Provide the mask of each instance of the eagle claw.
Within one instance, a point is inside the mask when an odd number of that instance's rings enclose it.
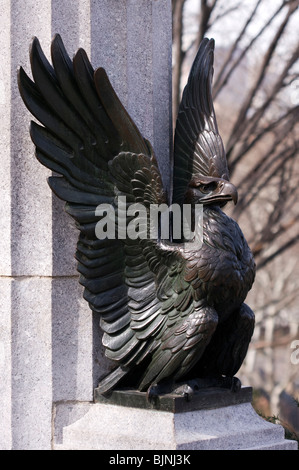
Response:
[[[232,377],[231,380],[231,385],[230,390],[235,393],[239,391],[241,388],[241,381],[236,377]]]

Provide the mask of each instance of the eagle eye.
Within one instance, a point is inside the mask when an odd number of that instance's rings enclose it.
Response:
[[[200,191],[204,193],[207,193],[213,191],[217,188],[217,183],[215,182],[211,182],[207,184],[204,184],[200,185]]]

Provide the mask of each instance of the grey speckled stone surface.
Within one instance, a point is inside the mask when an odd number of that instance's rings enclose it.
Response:
[[[17,86],[17,69],[21,66],[30,74],[29,47],[33,36],[37,36],[46,55],[50,60],[50,42],[55,33],[60,33],[71,58],[79,47],[86,49],[94,67],[104,66],[116,90],[144,135],[152,141],[160,161],[165,180],[169,181],[170,89],[171,73],[171,0],[76,0],[69,2],[62,0],[0,0],[0,42],[2,57],[0,66],[1,172],[0,197],[0,386],[1,397],[0,410],[0,449],[51,449],[53,403],[90,401],[100,376],[108,371],[111,365],[104,357],[100,342],[98,318],[93,318],[88,305],[83,299],[74,257],[78,234],[71,219],[63,211],[63,203],[54,196],[48,186],[47,178],[51,173],[34,158],[34,148],[29,135],[29,125],[32,117],[23,104]]]
[[[284,431],[281,426],[272,424],[259,417],[249,402],[237,405],[214,409],[192,411],[179,413],[123,407],[114,405],[92,404],[84,404],[80,405],[81,416],[78,420],[79,409],[60,405],[56,411],[57,420],[64,414],[68,415],[69,426],[60,429],[60,433],[53,447],[58,450],[203,450],[261,450],[265,449],[280,450],[297,450],[297,442],[284,440]],[[75,419],[71,416],[76,412]],[[55,429],[59,429],[58,422]]]

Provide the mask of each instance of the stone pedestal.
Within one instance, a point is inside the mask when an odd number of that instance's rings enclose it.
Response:
[[[72,405],[58,407],[55,426],[58,432],[55,438],[54,448],[58,450],[192,450],[295,450],[299,447],[295,441],[285,440],[282,426],[272,424],[259,417],[251,405],[251,388],[245,388],[236,394],[226,390],[210,390],[194,395],[189,402],[183,397],[168,395],[158,398],[154,405],[148,402],[145,394],[139,394],[123,392],[115,392],[110,399],[100,399],[103,403],[89,404],[82,404],[75,409]],[[61,422],[66,422],[66,414],[70,425],[62,427]]]

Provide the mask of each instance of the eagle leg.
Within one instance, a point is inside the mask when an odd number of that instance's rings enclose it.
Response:
[[[253,332],[254,328],[254,315],[251,309],[244,303],[226,320],[219,324],[211,340],[199,362],[190,373],[188,378],[201,377],[203,381],[222,381],[225,388],[230,388],[236,391],[239,387],[238,379],[234,376],[238,371],[246,355]]]

